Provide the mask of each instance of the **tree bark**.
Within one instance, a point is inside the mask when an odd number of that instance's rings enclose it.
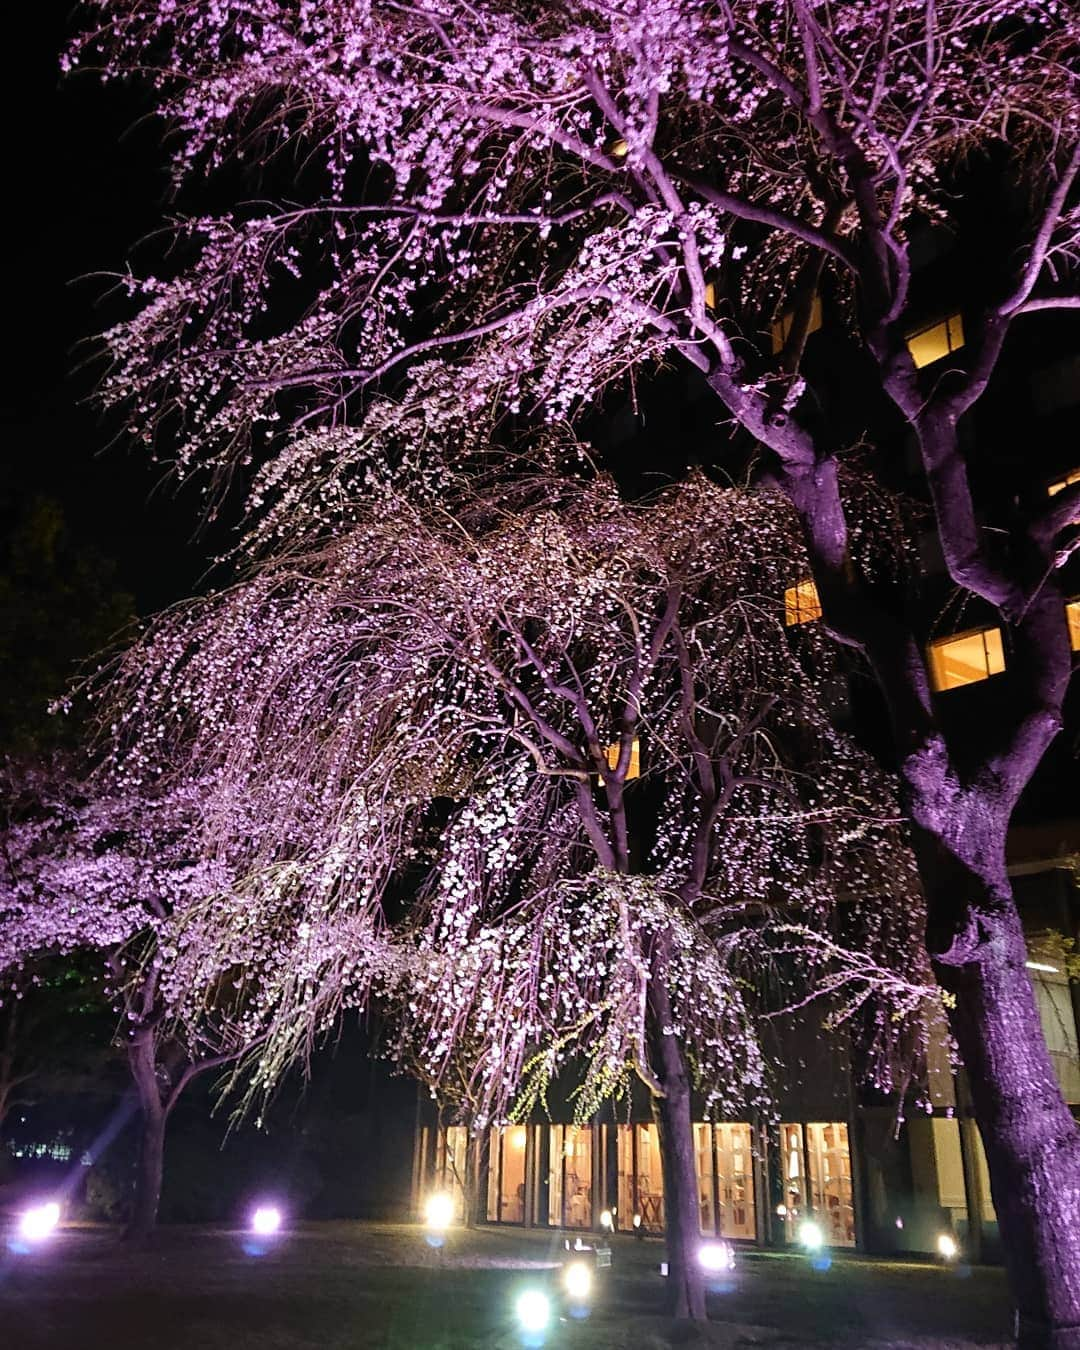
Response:
[[[1065,1104],[1046,1042],[1026,965],[1027,953],[1022,927],[1003,863],[981,855],[982,866],[943,865],[943,849],[930,856],[925,839],[917,851],[930,913],[929,944],[940,984],[956,1000],[949,1019],[967,1072],[975,1117],[987,1158],[993,1200],[1018,1317],[1017,1344],[1024,1350],[1080,1350],[1080,1126]],[[957,891],[969,898],[967,931],[958,941],[966,959],[947,949],[957,934]],[[933,920],[943,908],[949,917],[939,928]]]
[[[655,1068],[663,1094],[652,1097],[653,1115],[658,1128],[663,1171],[665,1231],[668,1260],[667,1290],[669,1311],[674,1318],[697,1321],[707,1320],[704,1278],[698,1259],[700,1236],[697,1177],[692,1127],[690,1077],[677,1034],[672,1033],[673,1015],[661,967],[654,966],[648,994]]]
[[[128,1058],[140,1105],[141,1129],[131,1214],[121,1239],[133,1245],[146,1245],[156,1226],[162,1185],[165,1136],[168,1114],[159,1089],[153,1033],[140,1031],[128,1049]]]

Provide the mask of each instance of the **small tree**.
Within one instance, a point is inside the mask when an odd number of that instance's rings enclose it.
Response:
[[[91,0],[102,27],[76,49],[74,60],[101,59],[108,75],[145,74],[174,133],[177,184],[235,157],[288,177],[279,201],[185,222],[177,272],[130,286],[141,302],[136,318],[109,334],[105,399],[123,406],[130,430],[150,443],[165,427],[178,438],[180,464],[208,463],[223,474],[256,443],[275,453],[274,480],[292,490],[341,446],[340,430],[378,382],[410,374],[429,434],[492,409],[560,417],[588,405],[608,383],[676,357],[700,374],[724,415],[759,448],[757,475],[780,485],[798,512],[828,629],[867,660],[888,705],[905,804],[928,902],[927,947],[954,1002],[950,1021],[969,1073],[1025,1346],[1075,1346],[1080,1317],[1080,1134],[1059,1092],[1024,965],[1024,941],[1005,866],[1005,835],[1016,803],[1058,730],[1071,666],[1062,571],[1075,549],[1080,483],[1048,499],[1043,484],[970,471],[957,426],[988,388],[1008,338],[1056,309],[1076,308],[1079,31],[1074,7],[1026,0],[856,0],[843,4],[623,0],[544,6],[496,0],[294,6],[275,0]],[[1009,649],[1009,713],[979,747],[958,745],[941,721],[905,587],[871,585],[855,559],[859,521],[841,488],[836,388],[804,358],[819,291],[847,342],[841,400],[857,385],[874,393],[882,425],[899,422],[914,438],[945,564],[957,588],[989,607]],[[982,292],[964,307],[964,347],[931,372],[918,370],[907,337],[926,316],[916,297],[918,238],[938,226],[981,259]],[[276,439],[282,425],[327,432],[290,444]],[[969,210],[963,185],[978,181],[983,209]],[[874,471],[893,482],[891,456],[881,454]]]
[[[397,1052],[441,1098],[463,1107],[474,1130],[531,1111],[558,1073],[577,1072],[579,1119],[637,1077],[648,1087],[662,1142],[672,1305],[678,1316],[704,1317],[691,1111],[692,1082],[709,1112],[766,1103],[766,1068],[755,1032],[754,972],[773,947],[798,949],[810,985],[827,980],[841,1021],[878,989],[883,962],[900,1015],[920,1011],[929,996],[918,945],[919,897],[887,781],[852,741],[831,730],[820,688],[829,648],[819,633],[785,627],[783,592],[802,566],[794,518],[777,493],[765,527],[759,501],[696,479],[646,507],[624,505],[611,483],[542,475],[424,505],[388,491],[378,502],[355,501],[348,531],[301,533],[234,589],[163,616],[106,689],[123,729],[113,768],[171,787],[190,779],[215,785],[203,804],[207,844],[242,862],[243,879],[185,923],[175,979],[187,989],[214,988],[223,970],[250,967],[275,986],[255,1086],[267,1087],[346,1006],[380,1000],[396,1014]],[[860,945],[844,948],[833,929],[836,892],[851,895]],[[875,1072],[889,1086],[891,1019],[881,1018]],[[882,907],[880,895],[900,890],[906,903]]]
[[[89,951],[100,956],[105,990],[121,1019],[117,1040],[127,1059],[141,1114],[139,1158],[126,1239],[144,1243],[154,1228],[160,1199],[166,1127],[178,1099],[195,1077],[240,1057],[251,1045],[239,1034],[232,992],[204,1002],[202,1017],[179,1025],[170,1006],[168,970],[174,953],[175,927],[184,911],[228,879],[222,868],[193,857],[190,840],[197,826],[197,792],[155,799],[106,792],[55,771],[22,772],[6,778],[10,814],[1,838],[6,866],[0,889],[0,967],[7,975],[4,1003],[9,1006],[23,995],[19,985],[37,979],[37,963],[43,955],[57,959]]]

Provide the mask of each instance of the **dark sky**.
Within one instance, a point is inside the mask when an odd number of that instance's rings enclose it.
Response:
[[[85,401],[94,381],[89,371],[76,369],[86,353],[78,345],[111,317],[106,280],[89,274],[121,268],[133,244],[159,224],[167,208],[165,162],[157,125],[145,118],[146,104],[135,92],[104,88],[91,77],[61,78],[58,58],[72,21],[66,4],[42,0],[21,10],[27,31],[10,56],[11,80],[5,80],[5,230],[7,355],[2,400],[4,470],[0,487],[14,497],[43,490],[61,501],[73,533],[118,562],[118,579],[144,614],[192,591],[202,570],[206,544],[191,539],[198,509],[161,484],[162,471],[122,445],[109,446],[112,430]]]

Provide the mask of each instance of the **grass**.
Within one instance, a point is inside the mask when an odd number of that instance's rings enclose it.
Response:
[[[441,1252],[431,1249],[416,1226],[342,1223],[304,1226],[258,1255],[243,1233],[191,1228],[164,1229],[154,1248],[137,1254],[120,1250],[108,1229],[66,1229],[51,1244],[27,1255],[0,1246],[0,1337],[6,1350],[516,1350],[523,1344],[511,1317],[516,1292],[530,1285],[555,1285],[561,1244],[548,1234],[503,1230],[454,1232]],[[1007,1296],[1001,1272],[836,1258],[828,1270],[814,1271],[802,1256],[742,1252],[728,1286],[710,1296],[711,1323],[704,1332],[688,1332],[663,1317],[662,1246],[615,1239],[612,1271],[600,1273],[594,1306],[588,1320],[556,1322],[545,1339],[547,1350],[655,1350],[685,1342],[725,1350],[756,1346],[953,1350],[1006,1345],[1009,1320]]]

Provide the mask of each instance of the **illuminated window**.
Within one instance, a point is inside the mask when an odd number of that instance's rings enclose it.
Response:
[[[548,1199],[548,1221],[552,1226],[587,1229],[592,1227],[593,1220],[592,1209],[592,1133],[590,1128],[562,1124],[550,1126],[550,1165]]]
[[[610,157],[616,159],[623,159],[627,157],[629,148],[626,140],[621,137],[614,137],[604,144],[604,152]]]
[[[704,297],[705,305],[708,310],[715,310],[716,306],[716,284],[712,281],[707,281],[705,286]]]
[[[774,355],[781,351],[789,336],[794,322],[794,310],[787,310],[773,321],[770,327],[772,350]],[[820,296],[815,294],[812,301],[810,317],[807,331],[808,335],[820,329],[823,321]]]
[[[1070,645],[1073,651],[1080,651],[1080,596],[1066,602],[1066,612]]]
[[[630,760],[625,777],[626,781],[638,778],[640,774],[640,738],[634,737],[631,744],[631,751]],[[612,770],[617,769],[620,753],[620,742],[614,742],[607,747],[606,756],[608,767]]]
[[[823,616],[820,600],[815,583],[811,578],[805,578],[784,591],[785,617],[785,625],[790,626],[810,622]]]
[[[526,1196],[526,1161],[527,1131],[524,1125],[504,1128],[494,1127],[490,1132],[487,1213],[488,1221],[521,1224],[525,1222]]]
[[[990,627],[971,631],[936,640],[929,644],[928,651],[932,686],[937,692],[980,681],[1005,670],[1005,662],[1000,628]]]
[[[928,326],[909,333],[906,338],[908,349],[916,367],[921,368],[938,361],[964,345],[962,317],[958,312]]]
[[[1080,467],[1065,475],[1064,477],[1051,483],[1047,487],[1047,492],[1049,496],[1053,496],[1061,492],[1067,487],[1080,482]]]

